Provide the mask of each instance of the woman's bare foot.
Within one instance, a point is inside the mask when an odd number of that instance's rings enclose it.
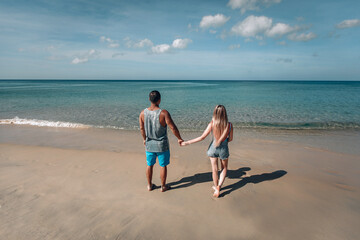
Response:
[[[168,185],[164,185],[166,186],[161,186],[161,192],[164,192],[172,188]]]
[[[220,186],[216,186],[218,187],[215,187],[215,191],[213,195],[213,197],[214,197],[218,198],[220,194]]]
[[[152,191],[154,188],[155,187],[153,183],[150,187],[150,185],[147,186],[148,191]]]
[[[215,192],[217,190],[215,186],[213,184],[212,188]]]

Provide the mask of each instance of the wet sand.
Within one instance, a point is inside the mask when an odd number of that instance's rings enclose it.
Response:
[[[218,200],[212,197],[211,167],[205,152],[209,141],[181,148],[176,145],[175,139],[171,137],[171,162],[168,173],[168,181],[173,188],[161,194],[159,187],[151,192],[146,191],[145,158],[140,133],[128,131],[109,132],[105,130],[78,132],[72,130],[17,127],[14,136],[8,136],[9,126],[0,128],[0,192],[0,239],[206,239],[357,239],[360,233],[360,156],[292,142],[250,137],[236,138],[230,145],[229,173]],[[154,184],[160,185],[158,164],[154,172]],[[198,133],[186,133],[185,138]],[[34,137],[34,131],[40,132]]]

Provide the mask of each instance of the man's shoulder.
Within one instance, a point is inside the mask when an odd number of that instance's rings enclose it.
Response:
[[[162,109],[160,114],[165,115],[163,116],[169,115],[169,113],[166,109]]]

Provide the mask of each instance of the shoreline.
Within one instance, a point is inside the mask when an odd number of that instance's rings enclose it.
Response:
[[[116,144],[119,139],[123,139],[129,137],[137,141],[132,144],[134,149],[141,148],[141,138],[139,130],[100,128],[70,128],[41,126],[19,125],[0,125],[0,143],[8,143],[41,146],[88,149],[107,149],[112,150],[117,149]],[[360,150],[357,146],[360,141],[360,131],[348,131],[332,130],[328,131],[318,130],[272,130],[250,129],[234,129],[235,144],[241,144],[243,140],[248,141],[265,140],[297,144],[301,147],[318,148],[323,150],[355,155],[360,155]],[[184,140],[194,138],[201,135],[202,131],[196,130],[186,131],[179,129]],[[170,140],[174,137],[169,129],[168,134]],[[211,135],[204,142],[210,143]],[[106,147],[108,143],[112,148]],[[98,142],[96,138],[102,139]],[[74,142],[71,138],[75,138]]]

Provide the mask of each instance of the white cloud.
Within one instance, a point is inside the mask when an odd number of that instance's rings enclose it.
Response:
[[[18,52],[24,52],[26,50],[23,48],[18,48]]]
[[[279,45],[286,46],[287,45],[286,41],[280,41],[276,43]]]
[[[100,39],[101,42],[106,42],[111,43],[115,40],[113,40],[104,36],[101,36]]]
[[[153,42],[150,40],[146,38],[142,40],[141,40],[138,42],[133,44],[133,47],[136,48],[150,47],[153,46]]]
[[[228,48],[231,50],[237,49],[240,48],[240,44],[232,44],[234,45],[230,45]]]
[[[87,52],[78,56],[75,56],[73,60],[71,62],[72,64],[76,64],[88,62],[89,60],[90,59],[95,58],[100,55],[100,52],[94,49],[92,49]]]
[[[229,17],[227,17],[222,14],[217,14],[213,16],[212,15],[204,16],[201,21],[199,26],[205,29],[210,27],[214,27],[214,28],[222,26],[231,18]]]
[[[210,28],[209,33],[214,34],[218,33],[217,32],[216,30],[211,29]]]
[[[348,20],[345,20],[336,25],[337,28],[341,29],[345,28],[349,28],[353,27],[360,26],[360,19],[352,19]]]
[[[288,34],[288,39],[294,41],[300,41],[304,42],[309,41],[317,37],[317,35],[315,33],[311,32],[307,33],[306,35],[306,33],[296,34],[298,33],[293,33],[289,35]]]
[[[287,24],[281,23],[277,23],[270,29],[266,32],[266,35],[270,37],[274,37],[278,36],[280,37],[291,32],[295,30],[296,29]]]
[[[182,49],[186,48],[188,44],[192,42],[192,40],[190,39],[184,38],[186,39],[175,39],[172,44],[172,47],[175,48]]]
[[[176,39],[170,44],[162,44],[154,45],[154,44],[151,40],[146,38],[137,42],[135,42],[128,37],[126,37],[125,39],[124,37],[125,45],[129,48],[143,48],[148,47],[149,51],[148,53],[152,53],[157,54],[167,53],[171,52],[172,49],[183,49],[187,47],[192,41],[192,40],[187,38],[181,39],[180,38]]]
[[[117,48],[119,47],[119,43],[117,43],[117,41],[110,38],[104,37],[106,36],[101,36],[100,38],[100,42],[102,42],[107,43],[109,48]]]
[[[125,44],[127,48],[137,48],[152,47],[154,45],[152,41],[146,38],[138,41],[136,42],[132,40],[128,37],[126,37],[125,39],[124,37]]]
[[[81,58],[75,57],[71,62],[72,64],[76,64],[88,62],[88,58]]]
[[[170,52],[171,48],[172,47],[168,44],[162,44],[154,46],[151,48],[151,52],[156,54],[160,54]]]
[[[162,44],[154,46],[151,49],[151,53],[159,54],[172,52],[170,51],[173,49],[182,49],[186,48],[188,44],[192,42],[192,40],[190,39],[184,38],[186,39],[175,39],[171,45],[167,44]]]
[[[265,31],[269,30],[272,25],[272,19],[264,16],[256,17],[258,16],[251,15],[241,22],[238,23],[231,28],[231,32],[237,35],[239,35],[245,37],[255,37],[260,34],[264,33]]]
[[[245,13],[248,10],[259,10],[262,6],[267,7],[273,4],[276,4],[281,2],[281,0],[230,0],[228,3],[229,6],[233,9],[241,9],[241,13]]]
[[[258,16],[250,15],[242,21],[238,23],[231,28],[231,33],[237,35],[244,37],[247,37],[245,41],[249,41],[254,38],[260,41],[264,41],[264,37],[279,38],[285,35],[288,35],[288,39],[294,41],[303,41],[303,42],[311,40],[318,36],[313,32],[297,34],[301,31],[308,28],[308,26],[291,26],[287,24],[283,23],[277,23],[273,25],[273,20],[265,16]],[[285,45],[285,42],[281,42],[280,44]]]

